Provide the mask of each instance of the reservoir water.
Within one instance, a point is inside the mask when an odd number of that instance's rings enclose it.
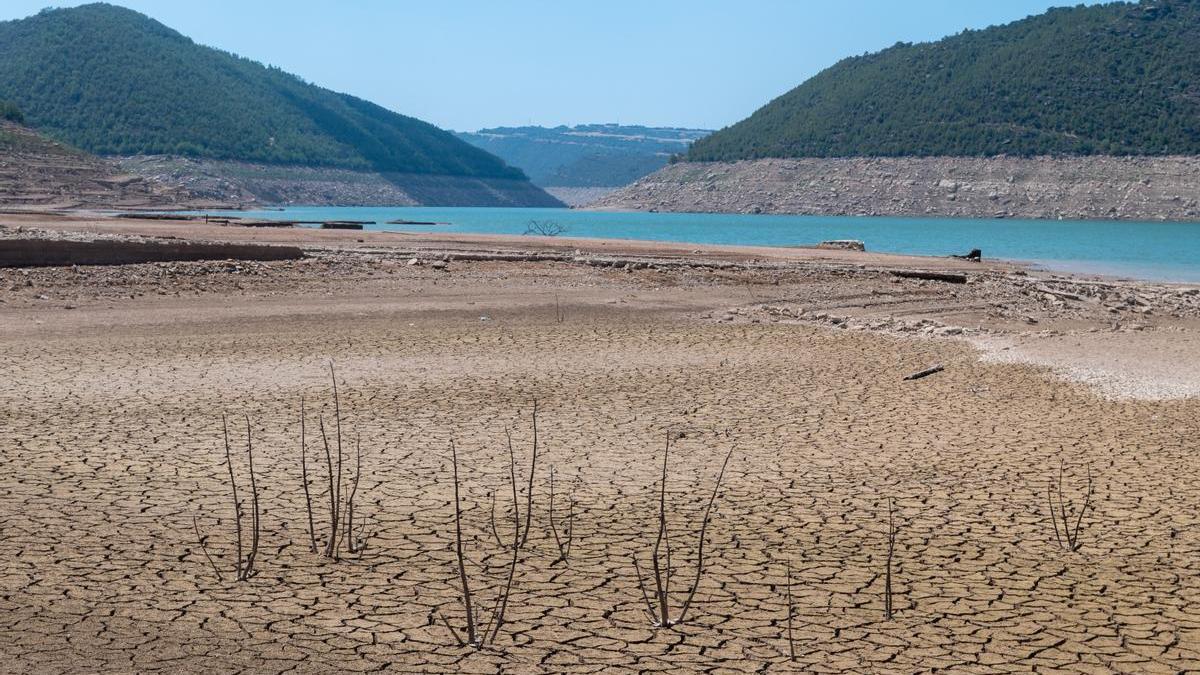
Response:
[[[562,236],[631,239],[712,244],[786,246],[805,245],[831,239],[861,239],[869,251],[927,255],[961,254],[978,247],[988,257],[1033,263],[1046,269],[1101,274],[1151,280],[1200,283],[1200,223],[1159,222],[863,217],[768,215],[598,212],[560,209],[400,207],[289,207],[281,210],[207,213],[280,220],[348,220],[373,221],[368,230],[504,234],[524,234],[531,221],[551,221],[565,228]],[[394,220],[434,222],[438,225],[386,224]]]

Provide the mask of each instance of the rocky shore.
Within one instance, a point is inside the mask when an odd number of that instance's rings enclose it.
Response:
[[[507,179],[485,179],[455,176],[384,173],[320,167],[278,166],[232,161],[202,160],[170,156],[131,156],[117,160],[123,170],[159,185],[173,186],[199,198],[248,206],[279,205],[342,206],[478,206],[557,207],[564,204],[529,182]]]
[[[589,208],[615,210],[885,216],[918,216],[1061,219],[1200,220],[1200,157],[921,158],[770,159],[725,163],[679,163],[665,168],[591,204]]]

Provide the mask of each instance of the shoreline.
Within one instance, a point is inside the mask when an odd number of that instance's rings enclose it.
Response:
[[[738,323],[796,323],[855,332],[954,339],[972,344],[983,361],[1023,363],[1057,370],[1061,377],[1091,385],[1103,396],[1156,400],[1200,396],[1200,347],[1187,340],[1200,332],[1200,285],[1120,280],[1093,275],[1034,271],[1029,266],[992,260],[978,263],[957,259],[808,248],[726,246],[628,240],[441,233],[240,228],[190,222],[130,220],[79,215],[68,217],[0,215],[0,239],[25,236],[58,238],[280,245],[299,247],[312,258],[338,260],[359,271],[394,267],[541,270],[552,280],[571,268],[596,270],[589,274],[647,277],[667,289],[696,276],[720,285],[745,285],[747,295],[699,312],[702,321]],[[328,294],[320,280],[298,272],[311,293]],[[14,300],[0,304],[0,313],[22,304],[34,312],[40,303]],[[793,293],[769,290],[782,283],[799,284]],[[1179,353],[1167,353],[1178,339],[1189,345]],[[938,281],[943,275],[962,277],[964,284]],[[47,267],[46,278],[57,279],[64,274]],[[203,274],[224,277],[217,264]],[[134,269],[176,264],[130,265]],[[177,263],[205,269],[206,263]],[[1139,354],[1137,359],[1122,358],[1123,353]],[[902,278],[913,273],[927,278]]]

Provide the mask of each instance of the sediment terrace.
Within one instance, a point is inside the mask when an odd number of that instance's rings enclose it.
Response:
[[[1190,290],[1025,273],[1011,266],[804,250],[726,249],[614,242],[193,227],[192,240],[301,243],[309,257],[275,262],[185,262],[121,266],[0,270],[0,458],[9,469],[0,478],[0,639],[9,647],[4,668],[24,672],[331,672],[911,672],[919,670],[1142,672],[1200,669],[1200,470],[1193,457],[1200,400],[1117,400],[1029,365],[985,363],[952,329],[980,329],[1028,339],[1048,329],[1063,335],[1174,340],[1195,330],[1196,309]],[[333,418],[328,362],[336,362],[347,429],[363,440],[363,476],[357,501],[369,548],[336,562],[309,551],[299,453],[301,396],[311,424]],[[532,534],[520,559],[506,622],[488,649],[459,647],[438,616],[461,628],[449,442],[459,447],[469,571],[481,606],[490,611],[511,558],[490,532],[491,496],[509,487],[505,429],[513,433],[522,501],[528,484],[534,398],[540,409]],[[676,590],[694,573],[697,527],[724,453],[735,450],[707,534],[706,567],[689,621],[668,630],[651,626],[631,562],[636,554],[645,570],[654,536],[663,437],[678,430],[667,486]],[[219,565],[231,566],[233,537],[220,415],[249,415],[264,509],[260,574],[247,583],[217,582],[193,531],[194,515]],[[179,236],[189,225],[4,216],[10,236]],[[1076,553],[1059,547],[1046,510],[1047,490],[1062,461],[1067,501],[1080,508],[1090,468],[1095,490]],[[548,471],[554,466],[560,501],[575,483],[575,536],[570,560],[560,564],[548,520]],[[894,619],[883,618],[888,499],[895,499]],[[969,275],[966,285],[892,275],[918,266]],[[795,660],[789,656],[785,568],[791,564]],[[910,383],[901,378],[936,362],[946,370]],[[499,494],[501,534],[510,500]],[[328,503],[318,481],[313,502]]]
[[[148,180],[185,190],[196,197],[224,203],[243,205],[370,206],[467,206],[560,207],[562,203],[528,181],[509,179],[367,171],[329,168],[277,165],[164,156],[130,156],[116,159],[124,170]]]
[[[922,158],[767,159],[737,162],[683,163],[673,164],[589,205],[598,209],[825,215],[914,216],[1059,219],[1200,220],[1200,157],[1102,157],[972,158],[938,157]]]

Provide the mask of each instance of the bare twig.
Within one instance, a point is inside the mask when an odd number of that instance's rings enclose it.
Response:
[[[242,510],[241,503],[238,497],[236,480],[233,468],[228,433],[227,418],[222,415],[225,454],[230,480],[234,508],[236,539],[236,551],[237,555],[236,566],[236,577],[239,581],[243,579],[243,537],[241,519]]]
[[[533,444],[529,478],[527,490],[527,504],[525,524],[525,528],[519,542],[520,547],[524,548],[530,533],[533,508],[533,490],[538,452],[538,403],[535,397],[532,407]]]
[[[310,548],[312,553],[317,553],[317,548],[315,527],[307,468],[307,459],[305,434],[306,422],[305,401],[302,396],[301,401],[301,462],[303,489],[305,500],[310,540]]]
[[[885,618],[890,621],[893,617],[893,599],[892,572],[896,534],[894,522],[894,500],[889,497],[888,504],[888,525],[887,548],[885,583]]]
[[[451,439],[450,446],[452,456],[455,506],[455,547],[460,579],[462,586],[462,600],[464,607],[467,624],[467,637],[466,644],[476,645],[476,638],[475,619],[472,604],[471,592],[467,574],[462,540],[461,515],[461,503],[460,499],[457,455],[455,443]],[[459,639],[460,646],[464,642]]]
[[[198,542],[205,556],[213,570],[219,582],[223,582],[224,578],[209,552],[206,543],[205,538],[201,534],[198,525],[198,517],[193,513],[193,523]]]
[[[355,437],[355,472],[349,496],[346,502],[345,537],[348,552],[355,554],[361,553],[365,549],[364,543],[356,540],[353,527],[354,517],[354,502],[357,492],[361,476],[361,438]]]
[[[732,447],[725,457],[704,513],[698,536],[695,576],[676,619],[672,620],[670,613],[670,598],[669,581],[671,564],[666,512],[666,485],[669,449],[674,434],[668,433],[660,481],[659,500],[659,527],[652,553],[652,566],[655,602],[651,602],[644,583],[639,564],[634,556],[634,565],[640,587],[647,604],[653,624],[660,627],[668,627],[684,621],[693,602],[705,570],[705,542],[713,508],[722,483],[723,477],[733,453]],[[666,570],[660,564],[660,557],[664,544],[666,548]]]
[[[789,654],[790,660],[795,661],[796,657],[793,627],[794,607],[792,591],[792,571],[790,557],[786,562],[786,571],[787,575],[786,584],[787,616],[787,636],[789,648]]]
[[[705,538],[713,507],[722,482],[725,471],[733,453],[732,447],[724,460],[705,512],[700,531],[699,537],[695,579],[685,602],[681,609],[678,621],[683,621],[699,586],[704,568],[704,550]]]
[[[246,415],[247,448],[248,466],[252,495],[252,527],[251,546],[246,562],[242,580],[247,580],[254,576],[254,565],[256,561],[259,547],[260,531],[260,514],[259,493],[254,468],[250,418]]]
[[[549,519],[552,534],[560,556],[550,564],[552,566],[568,560],[574,532],[573,521],[575,503],[573,490],[569,496],[569,508],[566,525],[561,536],[557,527],[554,509],[555,497],[554,481],[555,473],[555,468],[552,464],[550,472]]]
[[[1063,488],[1065,468],[1065,462],[1060,459],[1060,467],[1057,481],[1051,480],[1051,484],[1047,491],[1051,518],[1055,534],[1056,540],[1060,547],[1072,552],[1077,551],[1083,546],[1079,536],[1082,528],[1083,518],[1089,507],[1094,491],[1093,479],[1090,465],[1088,466],[1087,483],[1085,498],[1082,508],[1075,514],[1075,523],[1071,523],[1069,510],[1063,494]],[[1057,493],[1057,505],[1054,499]]]
[[[524,536],[520,533],[519,521],[520,517],[517,492],[515,470],[515,457],[510,443],[510,475],[514,508],[514,537],[512,547],[513,558],[510,566],[507,580],[497,609],[493,615],[494,628],[491,634],[491,641],[494,643],[503,623],[515,575],[515,571],[519,560],[519,555],[524,539],[528,534],[528,519]]]

